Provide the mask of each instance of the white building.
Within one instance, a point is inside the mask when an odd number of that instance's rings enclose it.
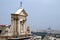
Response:
[[[32,36],[31,40],[42,40],[42,36],[39,36],[36,35]]]

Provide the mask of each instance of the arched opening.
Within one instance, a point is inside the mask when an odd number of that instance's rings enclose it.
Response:
[[[0,35],[2,31],[3,30],[0,30]]]

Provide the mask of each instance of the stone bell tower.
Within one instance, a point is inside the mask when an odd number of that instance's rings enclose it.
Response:
[[[27,28],[26,23],[27,17],[28,15],[24,9],[25,8],[19,8],[21,9],[17,10],[18,11],[13,14],[11,14],[11,29],[10,27],[12,34],[12,35],[17,36],[15,35],[23,36],[24,34],[24,36],[32,34],[30,32],[30,30],[28,33],[29,27],[27,31],[27,29],[26,26]]]
[[[18,34],[20,35],[21,34],[22,35],[26,33],[26,20],[28,19],[26,19],[28,15],[27,14],[23,8],[18,9],[20,10],[16,10],[18,11],[14,14],[18,14],[18,22],[17,27],[18,25]]]
[[[15,39],[17,37],[22,38],[26,38],[30,37],[31,33],[29,27],[26,26],[26,23],[28,14],[27,13],[22,6],[21,4],[21,6],[15,13],[11,14],[11,27],[10,28],[9,35],[14,37]],[[22,2],[21,3],[22,5]]]
[[[11,14],[11,26],[9,28],[7,27],[3,34],[0,36],[1,39],[4,38],[4,40],[7,39],[5,40],[9,40],[12,39],[10,40],[15,39],[20,39],[18,40],[23,39],[30,39],[31,37],[31,33],[29,27],[26,26],[26,23],[28,14],[27,13],[22,6],[21,4],[21,8],[19,8],[16,12]],[[22,2],[21,3],[22,5]]]

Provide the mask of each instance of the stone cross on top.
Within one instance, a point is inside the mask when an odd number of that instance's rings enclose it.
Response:
[[[22,0],[20,3],[20,7],[22,7]]]

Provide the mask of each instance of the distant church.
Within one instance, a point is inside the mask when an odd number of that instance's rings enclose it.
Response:
[[[26,22],[28,14],[27,13],[23,7],[22,7],[17,10],[18,11],[12,14],[11,15],[11,25],[0,25],[0,40],[6,40],[19,39],[23,39],[21,40],[26,39],[31,37],[31,33],[29,27],[26,26]]]

